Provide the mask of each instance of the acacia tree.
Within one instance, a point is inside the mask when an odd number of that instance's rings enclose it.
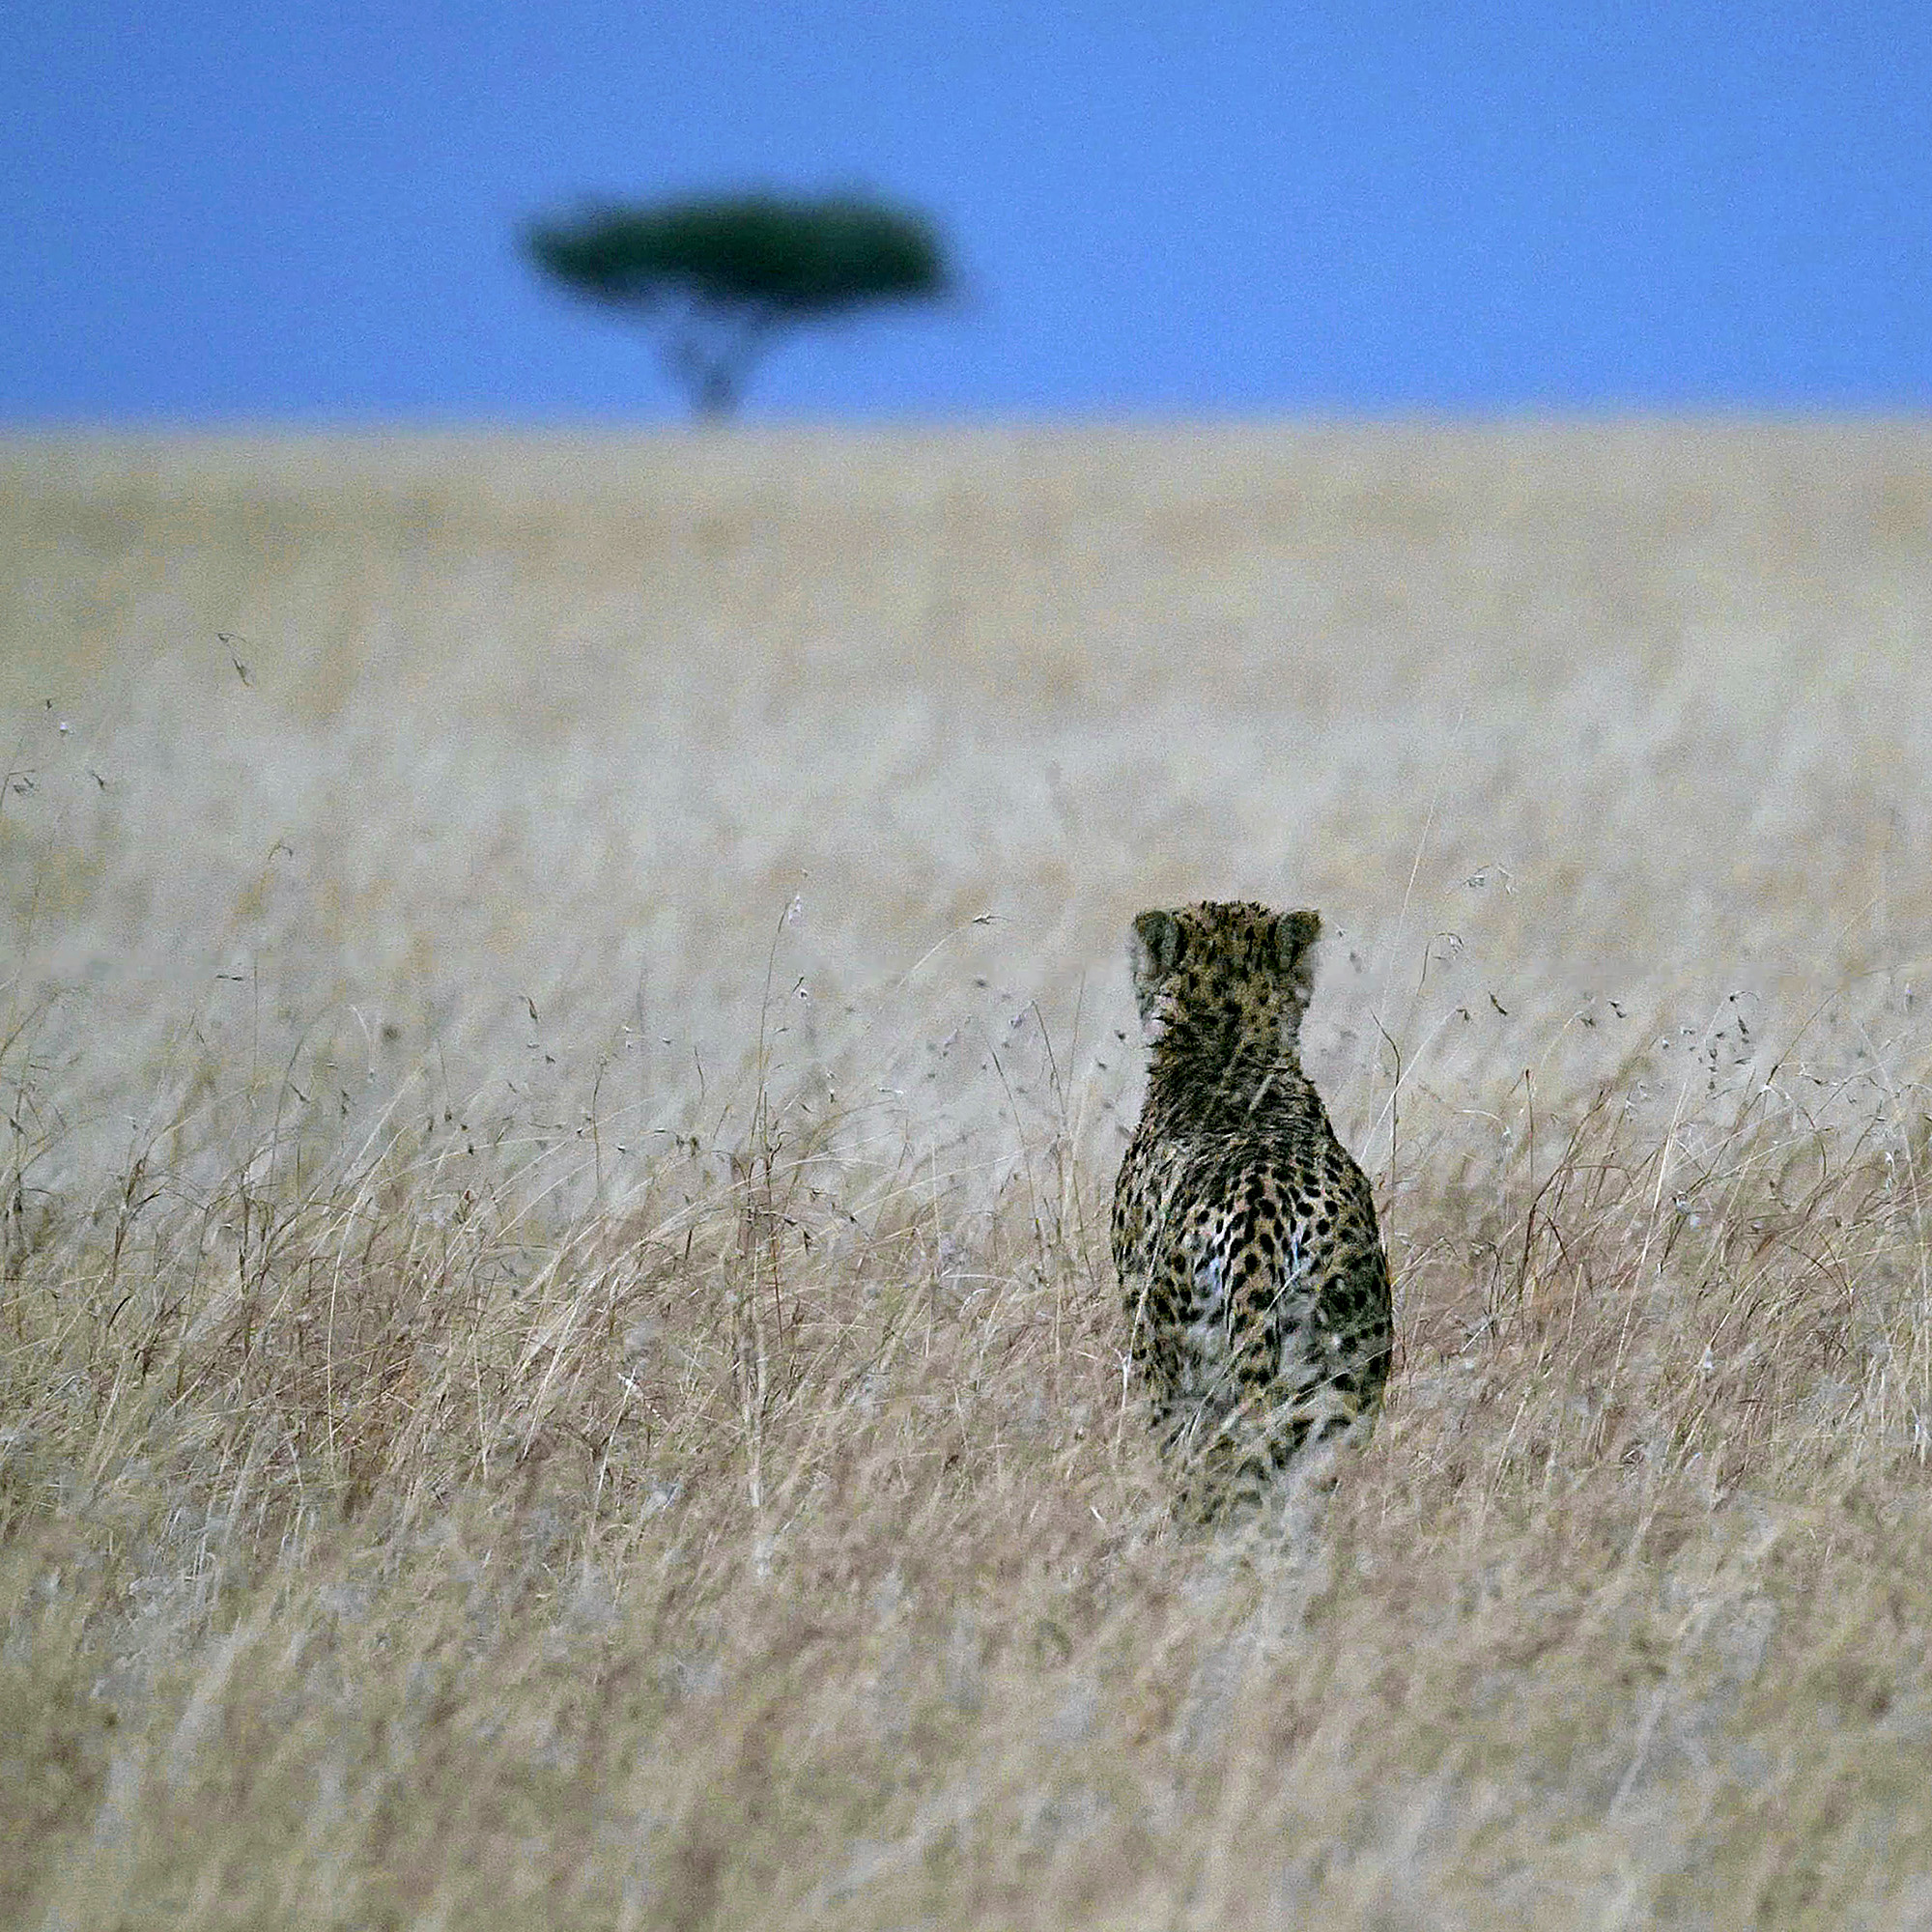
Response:
[[[532,262],[569,292],[652,327],[666,367],[702,416],[724,417],[735,410],[753,364],[781,330],[887,303],[936,298],[950,286],[943,250],[933,226],[919,214],[849,196],[808,201],[754,194],[685,200],[639,208],[593,207],[569,219],[532,224],[523,239]]]

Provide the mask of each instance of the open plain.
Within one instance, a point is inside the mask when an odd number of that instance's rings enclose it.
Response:
[[[0,1923],[38,1927],[1932,1925],[1932,430],[1918,424],[1635,423],[503,438],[11,440],[0,451]],[[1122,946],[1136,911],[1209,895],[1321,907],[1330,930],[1304,1045],[1342,1135],[1373,1177],[1397,1287],[1398,1365],[1374,1440],[1261,1531],[1212,1537],[1178,1524],[1129,1381],[1104,1229],[1141,1073]]]

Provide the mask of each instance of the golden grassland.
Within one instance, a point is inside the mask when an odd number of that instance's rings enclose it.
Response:
[[[1932,1925],[1932,1320],[1928,1293],[1932,431],[1917,424],[1630,424],[543,439],[17,440],[1,446],[0,1244],[0,1922],[27,1927]],[[1140,1078],[1121,942],[1143,906],[1223,895],[1321,907],[1331,926],[1305,1055],[1375,1182],[1398,1285],[1399,1366],[1373,1441],[1264,1522],[1211,1536],[1178,1522],[1124,1370],[1105,1210]]]

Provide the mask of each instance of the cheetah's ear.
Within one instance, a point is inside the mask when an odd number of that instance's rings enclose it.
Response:
[[[1276,922],[1276,947],[1278,967],[1304,1003],[1312,996],[1315,965],[1314,949],[1321,936],[1321,924],[1319,913],[1312,909],[1301,909],[1284,915]]]
[[[1150,977],[1164,978],[1173,971],[1181,952],[1182,935],[1179,923],[1171,912],[1151,910],[1140,914],[1133,923],[1134,955],[1137,969],[1144,967]]]
[[[1179,923],[1171,912],[1152,910],[1142,913],[1133,923],[1129,945],[1130,966],[1136,999],[1144,1021],[1158,988],[1178,965],[1184,938]]]

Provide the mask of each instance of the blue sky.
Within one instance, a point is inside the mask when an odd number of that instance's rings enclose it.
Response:
[[[704,0],[704,4],[190,4],[71,0],[10,12],[0,104],[8,299],[0,305],[0,421],[561,423],[669,418],[682,409],[639,335],[542,287],[515,250],[518,224],[588,196],[636,199],[703,187],[867,188],[931,211],[952,239],[964,288],[946,310],[796,337],[760,369],[746,412],[754,418],[1099,416],[1719,409],[1922,411],[1932,404],[1932,7],[1898,5],[1061,6]]]

